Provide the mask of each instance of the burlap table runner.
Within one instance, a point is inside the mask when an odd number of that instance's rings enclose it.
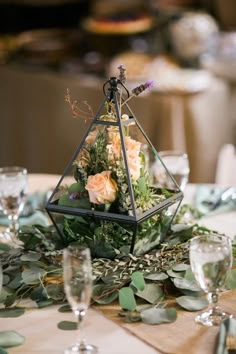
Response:
[[[120,309],[118,305],[111,305],[109,306],[96,306],[96,309],[102,312],[107,317],[111,319],[136,336],[154,348],[159,352],[165,354],[214,354],[218,339],[219,327],[205,327],[195,323],[194,319],[198,312],[189,312],[178,309],[178,315],[177,319],[174,323],[157,325],[147,325],[141,322],[135,323],[126,323],[117,315]],[[236,290],[235,290],[225,292],[220,295],[220,305],[224,310],[229,312],[236,316]]]

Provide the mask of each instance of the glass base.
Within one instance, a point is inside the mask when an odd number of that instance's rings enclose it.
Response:
[[[71,347],[67,348],[64,352],[64,354],[82,353],[85,354],[94,354],[98,353],[98,348],[96,346],[89,344],[85,344],[81,343],[83,344],[77,344]]]
[[[9,228],[8,228],[3,231],[0,232],[0,242],[6,243],[13,247],[18,247],[22,246],[23,242],[19,240],[15,234],[11,232]]]
[[[229,313],[223,311],[218,308],[219,309],[211,309],[207,311],[203,312],[197,316],[196,316],[195,320],[196,322],[206,326],[216,326],[220,325],[223,321],[233,316]]]

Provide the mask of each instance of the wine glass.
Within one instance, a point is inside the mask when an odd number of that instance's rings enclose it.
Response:
[[[3,273],[1,263],[0,264],[0,296],[1,294],[2,289],[3,277]]]
[[[80,332],[80,339],[71,347],[65,350],[63,354],[78,353],[97,353],[98,349],[93,345],[87,344],[81,333],[81,328],[89,306],[92,293],[92,270],[90,252],[89,248],[84,247],[75,245],[75,246],[70,245],[68,248],[64,249],[63,254],[64,287],[67,299],[78,322],[78,328]]]
[[[170,151],[161,151],[158,153],[162,161],[171,175],[172,175],[174,179],[179,186],[181,191],[184,191],[185,188],[189,178],[190,169],[189,166],[189,161],[187,153],[173,150],[168,150]],[[166,187],[170,189],[175,189],[175,186],[172,180],[168,175],[166,171],[163,172],[162,177],[165,187]]]
[[[232,251],[231,240],[229,237],[213,233],[212,234],[197,236],[191,239],[190,244],[190,261],[191,267],[197,282],[202,290],[208,294],[209,306],[207,310],[198,315],[195,319],[195,321],[206,326],[218,325],[227,318],[232,317],[232,315],[222,310],[218,304],[218,295],[224,285],[228,273],[231,267],[232,261]]]
[[[2,233],[2,237],[6,240],[10,241],[15,242],[17,237],[17,231],[19,226],[18,221],[20,214],[23,210],[26,199],[28,184],[27,172],[26,168],[15,166],[5,167],[0,168],[0,207],[2,210],[3,214],[7,215],[9,222],[9,227]]]

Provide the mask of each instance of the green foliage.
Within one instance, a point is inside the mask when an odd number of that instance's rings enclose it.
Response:
[[[147,324],[154,325],[164,323],[169,323],[174,322],[177,318],[177,312],[175,308],[169,308],[165,309],[159,308],[150,308],[152,309],[148,309],[141,312],[141,318],[143,322]]]
[[[25,339],[26,338],[15,331],[0,331],[0,347],[6,348],[18,346],[24,343]]]
[[[196,311],[206,304],[202,296],[202,292],[197,285],[189,264],[189,241],[193,236],[211,231],[197,225],[188,226],[184,225],[175,225],[163,244],[158,245],[155,251],[148,254],[138,256],[130,255],[125,248],[115,249],[109,235],[111,231],[109,222],[97,228],[94,223],[87,224],[83,218],[78,216],[78,220],[68,217],[71,229],[78,222],[81,234],[88,239],[93,231],[97,238],[95,243],[90,245],[101,255],[110,255],[110,259],[101,257],[92,260],[94,280],[93,295],[92,299],[94,303],[105,305],[119,300],[121,308],[125,310],[122,314],[125,321],[131,322],[144,321],[151,324],[164,323],[175,319],[175,311],[166,307],[169,297],[177,297],[176,305],[188,311]],[[60,304],[65,303],[65,296],[63,286],[62,251],[64,244],[53,227],[45,228],[35,225],[21,228],[19,235],[23,242],[24,248],[10,248],[0,251],[0,257],[3,269],[3,287],[0,299],[0,303],[4,306],[0,311],[0,317],[15,317],[23,315],[26,309],[15,305],[25,298],[30,298],[40,308],[54,304]],[[228,289],[236,288],[236,272],[234,268],[230,273],[226,283]],[[119,241],[119,229],[116,225],[115,232]],[[68,304],[64,311],[70,311]],[[78,242],[72,238],[70,242]]]
[[[57,327],[62,330],[77,330],[77,323],[72,321],[62,321],[58,323]]]
[[[12,307],[10,308],[1,308],[0,311],[0,317],[5,318],[11,318],[18,317],[24,314],[25,312],[25,308],[21,307]]]
[[[177,297],[176,300],[177,304],[181,306],[183,308],[189,311],[198,311],[208,306],[208,300],[204,297],[186,296],[180,296],[182,297]]]

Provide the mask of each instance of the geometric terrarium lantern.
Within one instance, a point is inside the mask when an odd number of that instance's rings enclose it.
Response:
[[[125,69],[121,65],[119,78],[112,77],[103,85],[104,98],[85,135],[72,157],[46,205],[46,209],[52,221],[64,242],[65,246],[72,242],[85,244],[90,248],[93,257],[99,257],[112,258],[121,252],[137,255],[145,254],[156,247],[165,237],[182,200],[183,194],[173,177],[169,172],[128,105],[130,97],[138,94],[148,87],[149,82],[132,90],[131,96],[125,85]],[[152,166],[158,162],[159,166],[159,175],[153,173]]]

